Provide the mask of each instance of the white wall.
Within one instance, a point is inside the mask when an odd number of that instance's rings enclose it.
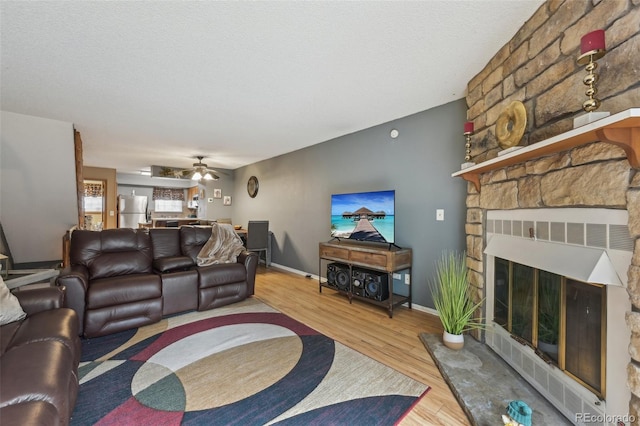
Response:
[[[0,116],[0,219],[15,264],[23,263],[55,261],[62,259],[62,237],[69,228],[77,224],[77,201],[75,177],[74,142],[74,131],[72,123],[1,111]]]

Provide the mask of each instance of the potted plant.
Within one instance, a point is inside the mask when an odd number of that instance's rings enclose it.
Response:
[[[436,278],[430,281],[430,286],[434,303],[444,329],[443,341],[446,346],[452,349],[461,349],[464,344],[463,332],[474,329],[485,328],[481,319],[476,319],[472,316],[482,304],[484,299],[475,304],[471,299],[468,290],[469,285],[468,278],[468,271],[465,261],[465,254],[449,251],[443,253],[436,265]]]

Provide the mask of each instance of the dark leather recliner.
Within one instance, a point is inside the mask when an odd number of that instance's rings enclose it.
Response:
[[[153,256],[149,234],[143,231],[123,228],[100,231],[77,230],[73,232],[70,247],[70,267],[62,272],[56,280],[57,285],[64,285],[67,289],[67,304],[78,313],[80,321],[80,332],[87,337],[92,337],[104,335],[157,322],[162,318],[162,283],[159,275],[154,273],[152,268]]]
[[[78,368],[81,350],[80,340],[78,336],[78,317],[72,309],[63,308],[64,288],[47,287],[14,292],[27,316],[22,320],[13,322],[0,327],[0,371],[2,376],[0,382],[0,423],[8,425],[68,425],[76,401],[78,390]]]
[[[184,311],[190,309],[206,310],[240,301],[254,294],[256,268],[258,259],[252,253],[245,251],[239,255],[236,263],[217,264],[197,267],[197,256],[211,236],[211,227],[183,226],[179,229],[157,228],[149,230],[152,242],[154,257],[153,266],[155,271],[161,274],[163,283],[164,315]]]
[[[197,267],[198,275],[198,310],[205,310],[230,304],[244,299],[254,294],[255,282],[255,274],[258,262],[257,254],[246,251],[242,251],[239,255],[236,263],[218,264]],[[211,227],[202,227],[182,226],[180,232],[181,254],[188,256],[196,265],[198,254],[211,235]]]

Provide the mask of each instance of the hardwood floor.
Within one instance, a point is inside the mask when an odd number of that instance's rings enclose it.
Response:
[[[468,420],[418,336],[422,332],[442,333],[442,328],[438,318],[427,313],[402,307],[395,308],[393,319],[388,317],[386,309],[356,300],[349,304],[348,298],[331,289],[323,288],[320,294],[318,290],[318,281],[272,267],[266,268],[260,265],[256,277],[255,296],[276,309],[330,337],[431,387],[427,395],[417,404],[403,421],[401,425],[470,425]]]

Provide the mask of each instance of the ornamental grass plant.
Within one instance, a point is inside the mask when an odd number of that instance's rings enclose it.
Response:
[[[465,260],[465,253],[460,253],[453,251],[445,251],[437,262],[435,279],[430,280],[430,286],[434,303],[445,331],[451,334],[460,335],[465,331],[485,328],[481,318],[477,319],[473,317],[474,313],[483,303],[484,299],[474,304],[469,295],[468,271]]]

